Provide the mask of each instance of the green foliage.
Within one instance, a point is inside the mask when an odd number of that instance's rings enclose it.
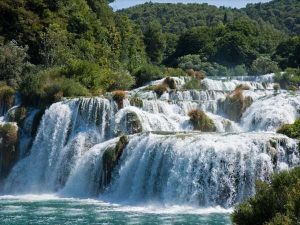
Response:
[[[247,15],[253,19],[260,21],[264,21],[268,22],[273,25],[278,29],[291,33],[295,33],[300,34],[300,17],[299,13],[300,3],[298,0],[275,0],[267,3],[248,4],[246,8],[241,11],[247,12]]]
[[[46,107],[54,102],[61,100],[62,97],[68,97],[87,96],[91,95],[89,91],[79,83],[74,80],[66,78],[61,76],[61,68],[52,68],[54,69],[41,70],[38,74],[32,75],[28,75],[23,81],[20,86],[20,91],[22,95],[22,100],[23,104],[30,106],[35,106]]]
[[[273,60],[277,61],[279,65],[282,69],[286,69],[288,67],[296,67],[296,68],[300,66],[300,36],[294,36],[296,37],[292,37],[289,39],[280,43],[276,49],[275,54],[272,56]]]
[[[286,135],[291,138],[295,138],[299,139],[300,137],[300,118],[298,119],[292,124],[286,124],[280,127],[277,131],[277,133],[285,134]]]
[[[133,74],[136,80],[136,85],[139,86],[140,86],[147,83],[148,82],[162,78],[164,76],[161,68],[160,67],[149,64],[144,64],[146,65],[143,65],[134,72]]]
[[[200,80],[194,77],[190,77],[192,78],[186,82],[183,87],[183,90],[201,90],[201,85]]]
[[[293,87],[293,86],[297,88],[300,84],[300,68],[296,69],[289,68],[284,71],[286,72],[281,73],[277,73],[275,77],[275,82],[279,83],[281,87],[288,89],[289,87]]]
[[[14,101],[15,90],[9,86],[8,86],[5,84],[0,83],[0,104],[5,106],[6,109],[12,108]],[[0,113],[2,113],[1,111]]]
[[[196,109],[195,110],[191,110],[188,114],[190,118],[191,123],[193,124],[195,130],[197,130],[205,132],[215,132],[216,130],[216,128],[212,119],[209,118],[203,111]]]
[[[2,80],[6,81],[12,85],[17,86],[21,80],[21,79],[25,72],[29,69],[31,65],[27,62],[28,58],[27,51],[28,51],[28,47],[21,47],[16,44],[16,42],[10,42],[4,45],[0,45],[0,80]]]
[[[251,66],[251,73],[254,75],[261,75],[269,73],[275,73],[279,71],[279,69],[277,63],[273,61],[269,58],[265,57],[259,57],[255,60],[254,60]]]
[[[150,22],[144,33],[144,42],[146,47],[146,51],[151,61],[151,62],[159,64],[162,60],[165,48],[165,38],[163,35],[161,26],[157,21],[154,21]]]
[[[269,224],[267,225],[295,224],[299,221],[300,193],[300,168],[296,168],[290,171],[286,171],[273,175],[270,183],[258,181],[256,187],[256,195],[245,202],[236,206],[232,218],[233,222],[238,225],[258,225]]]
[[[69,78],[71,78],[77,81],[87,88],[97,92],[100,93],[107,91],[122,89],[126,90],[133,86],[135,82],[134,78],[126,71],[114,71],[108,68],[102,68],[97,64],[89,61],[83,60],[71,60],[63,70],[62,74]]]

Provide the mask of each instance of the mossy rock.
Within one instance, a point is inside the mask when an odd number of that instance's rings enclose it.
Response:
[[[133,134],[142,132],[143,130],[142,124],[140,120],[135,112],[128,112],[126,116],[126,122],[127,130],[128,134]]]
[[[104,153],[102,157],[102,166],[103,164],[102,173],[102,183],[100,186],[103,188],[107,187],[110,183],[112,179],[112,177],[113,171],[122,155],[123,151],[127,145],[129,141],[127,135],[126,137],[125,135],[120,137],[118,142],[116,143],[115,147],[108,148]]]
[[[130,103],[131,105],[136,107],[141,108],[143,107],[143,100],[140,98],[135,96],[130,99]]]
[[[0,146],[0,161],[1,159],[0,166],[0,179],[2,179],[6,177],[9,173],[10,169],[12,168],[16,161],[18,157],[18,151],[17,147],[18,143],[18,130],[16,126],[14,124],[10,123],[5,123],[7,124],[0,125],[0,141],[1,139]]]
[[[192,123],[195,130],[198,130],[204,132],[214,132],[216,131],[216,127],[212,119],[209,118],[203,111],[196,109],[191,111],[190,111],[188,115],[189,115],[191,123]]]
[[[27,113],[27,108],[22,106],[17,108],[16,108],[9,113],[9,121],[11,122],[15,122],[20,126],[26,117]]]

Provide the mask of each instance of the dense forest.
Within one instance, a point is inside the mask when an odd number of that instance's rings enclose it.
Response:
[[[208,75],[216,76],[221,75],[255,75],[283,70],[289,67],[297,68],[299,65],[299,24],[300,26],[299,14],[300,2],[295,0],[284,1],[280,0],[276,0],[263,4],[250,4],[245,8],[240,10],[238,9],[211,6],[206,4],[171,4],[149,3],[120,11],[119,13],[127,16],[138,24],[141,28],[145,37],[145,41],[146,51],[152,62],[158,64],[162,63],[168,66],[178,67],[184,69],[191,69],[204,71]]]
[[[289,69],[285,76],[277,76],[278,81],[286,86],[297,85],[300,79],[295,79],[292,74],[300,74],[296,71],[300,62],[299,14],[299,1],[293,0],[285,1],[277,0],[264,4],[251,4],[241,10],[223,7],[219,8],[205,4],[157,4],[149,3],[113,13],[106,0],[78,0],[74,1],[22,0],[15,1],[3,0],[0,4],[0,73],[2,96],[6,96],[19,90],[23,99],[24,104],[46,106],[62,97],[103,94],[107,91],[123,90],[142,85],[147,82],[165,76],[180,76],[192,71],[198,71],[208,76],[257,75]]]

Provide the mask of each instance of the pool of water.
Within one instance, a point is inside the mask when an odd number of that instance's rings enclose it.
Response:
[[[59,198],[55,196],[41,196],[28,195],[24,196],[4,196],[0,197],[0,220],[1,225],[72,225],[117,224],[147,224],[151,225],[160,224],[190,224],[213,225],[226,225],[231,224],[230,219],[230,210],[226,210],[221,208],[198,208],[179,206],[165,206],[163,207],[155,205],[139,206],[129,206],[107,203],[102,201],[89,199],[82,200],[78,199],[73,199]]]

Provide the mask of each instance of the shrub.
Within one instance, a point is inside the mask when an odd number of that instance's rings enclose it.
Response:
[[[159,98],[160,97],[165,93],[163,92],[166,92],[168,91],[168,87],[164,84],[158,84],[160,85],[155,85],[153,88],[153,90]]]
[[[201,88],[201,84],[199,80],[197,78],[193,77],[185,83],[182,88],[184,89],[182,90],[200,90]]]
[[[151,64],[147,64],[140,67],[140,68],[133,73],[135,78],[136,78],[136,86],[141,86],[151,81],[159,79],[163,77],[163,73],[161,69],[157,66],[149,65]]]
[[[290,69],[286,69],[285,72],[281,73],[277,73],[275,76],[275,82],[279,83],[281,87],[286,89],[290,86],[294,86],[298,87],[300,84],[300,69],[294,69],[288,68]]]
[[[15,91],[14,89],[4,84],[0,84],[0,104],[2,104],[6,110],[7,110],[12,107],[14,103],[14,99]],[[2,113],[1,111],[0,113]]]
[[[280,133],[286,135],[291,138],[300,138],[300,118],[299,118],[292,124],[286,124],[281,126],[277,131],[277,133]]]
[[[261,225],[265,224],[270,225],[283,225],[295,224],[299,221],[300,205],[300,168],[296,168],[290,171],[286,171],[273,175],[270,183],[258,181],[256,185],[256,194],[247,201],[236,206],[232,216],[233,223],[237,225]]]
[[[244,97],[243,92],[240,88],[237,88],[232,94],[227,96],[225,100],[220,102],[222,110],[227,116],[230,120],[233,120],[238,122],[242,116],[243,112],[251,105],[253,101],[251,97],[250,96]]]
[[[164,70],[163,72],[165,76],[176,77],[183,77],[187,75],[187,74],[183,69],[179,68],[171,68],[169,67],[165,69]]]
[[[20,90],[23,104],[27,106],[35,106],[43,108],[55,102],[60,101],[62,97],[90,96],[89,91],[75,80],[66,78],[60,76],[60,68],[51,68],[53,69],[43,70],[35,75],[30,75],[26,77],[23,81],[20,86]]]
[[[174,79],[170,77],[168,77],[164,79],[163,84],[167,86],[171,89],[176,89],[176,83]]]
[[[195,130],[199,130],[205,132],[212,132],[216,131],[216,128],[212,119],[209,118],[203,111],[196,109],[195,110],[191,110],[188,114],[188,115],[190,118],[190,120],[193,125]]]
[[[113,94],[113,99],[117,104],[119,109],[123,108],[123,102],[126,96],[126,92],[121,90],[117,90],[119,91],[114,91]]]
[[[253,62],[251,66],[251,74],[256,75],[262,75],[270,73],[275,73],[279,71],[279,68],[276,62],[273,61],[269,58],[261,56],[262,57],[259,57],[255,60]]]
[[[27,62],[28,58],[27,51],[28,51],[28,47],[21,47],[17,45],[17,43],[12,41],[4,45],[0,45],[0,80],[4,80],[8,82],[13,83],[17,86],[20,83],[22,75],[31,67],[30,63]]]

